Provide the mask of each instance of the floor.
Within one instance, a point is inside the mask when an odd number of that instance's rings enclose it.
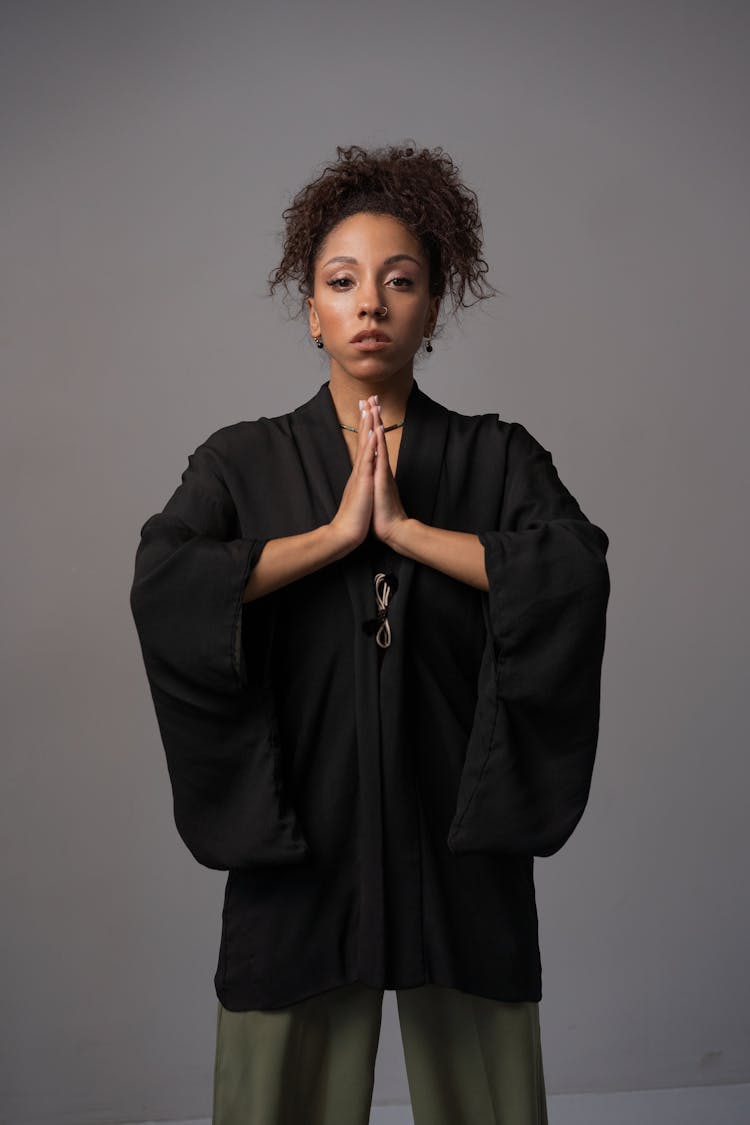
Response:
[[[666,1090],[606,1094],[548,1095],[549,1125],[750,1125],[750,1084],[713,1087],[695,1087]],[[414,1125],[409,1106],[373,1106],[369,1125]],[[158,1125],[212,1125],[208,1119],[194,1120],[187,1122],[162,1122]],[[128,1125],[154,1125],[154,1123],[128,1123]]]

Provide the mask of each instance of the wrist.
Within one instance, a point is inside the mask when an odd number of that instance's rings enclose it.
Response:
[[[413,518],[405,516],[390,523],[387,534],[383,536],[383,541],[391,548],[401,554],[409,554],[409,546],[419,528],[419,521]]]
[[[327,552],[330,552],[330,561],[335,561],[347,555],[358,546],[361,541],[355,538],[350,531],[344,527],[334,518],[330,523],[321,526],[319,530],[327,547]]]

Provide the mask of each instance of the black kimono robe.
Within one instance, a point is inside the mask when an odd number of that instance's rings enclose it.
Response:
[[[326,382],[309,402],[288,414],[225,426],[197,448],[165,508],[142,525],[130,602],[169,769],[177,830],[199,863],[228,872],[215,986],[219,1000],[229,1010],[272,1009],[353,981],[391,990],[434,983],[501,1000],[539,1000],[541,976],[533,876],[534,857],[554,854],[570,836],[587,802],[598,734],[600,682],[609,586],[606,533],[590,522],[559,478],[550,455],[522,426],[491,415],[463,416],[432,401],[414,383],[408,402],[395,479],[407,514],[433,526],[478,534],[484,546],[489,594],[389,551],[373,536],[345,558],[255,601],[242,604],[243,591],[266,540],[308,531],[332,519],[350,472],[349,456]],[[390,577],[390,648],[377,646],[374,576],[380,571]]]

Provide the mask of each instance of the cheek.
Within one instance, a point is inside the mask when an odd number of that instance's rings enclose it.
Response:
[[[320,324],[334,330],[338,327],[350,321],[352,317],[351,302],[341,298],[335,301],[329,301],[324,298],[316,305]]]
[[[413,334],[421,339],[428,314],[428,309],[426,305],[421,305],[415,310],[410,322],[410,326]]]

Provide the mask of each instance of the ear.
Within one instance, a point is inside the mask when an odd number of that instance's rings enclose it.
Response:
[[[431,337],[434,333],[438,317],[440,306],[440,296],[431,296],[429,305],[428,314],[425,323],[425,335]]]
[[[310,333],[314,337],[321,335],[319,321],[317,313],[315,309],[314,300],[312,297],[307,297],[306,302],[308,306],[308,316]]]

